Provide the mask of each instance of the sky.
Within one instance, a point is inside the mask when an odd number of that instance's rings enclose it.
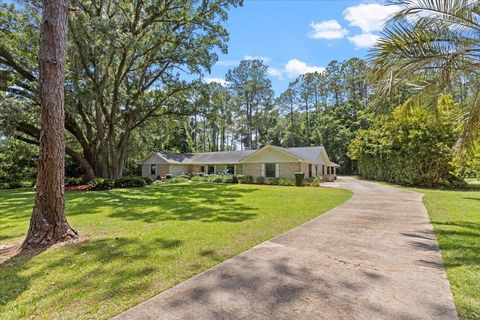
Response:
[[[211,73],[204,76],[205,82],[224,82],[226,72],[237,65],[241,59],[261,58],[269,67],[269,74],[276,96],[284,91],[290,82],[300,74],[323,70],[330,61],[335,60],[341,61],[354,57],[365,58],[369,49],[375,42],[386,18],[399,8],[392,6],[386,6],[383,0],[371,1],[345,0],[246,0],[243,7],[234,8],[229,11],[229,17],[226,26],[230,34],[228,46],[229,50],[227,55],[220,55],[219,60],[214,66]]]

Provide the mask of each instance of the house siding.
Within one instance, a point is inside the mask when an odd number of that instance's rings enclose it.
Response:
[[[295,177],[294,173],[300,170],[300,162],[284,162],[279,164],[279,178],[287,178],[292,179]],[[261,176],[262,172],[262,163],[243,163],[243,174],[247,176],[251,176],[256,177]],[[308,172],[308,165],[307,170]]]
[[[300,166],[300,171],[303,172],[304,172],[306,178],[309,177],[309,164],[306,162],[302,162]]]
[[[279,170],[279,176],[282,178],[294,179],[295,177],[295,172],[298,172],[300,168],[300,163],[298,162],[291,162],[287,163],[280,163]]]
[[[191,172],[192,172],[192,166],[188,165],[180,165],[174,164],[176,165],[170,165],[170,173],[175,176],[178,176],[183,174],[187,174]]]
[[[157,164],[156,167],[157,174],[151,174],[150,171],[150,164],[142,164],[142,176],[148,177],[154,180],[158,177],[157,176],[163,177],[167,174],[169,173],[170,169],[168,164]]]
[[[261,176],[261,163],[244,163],[243,166],[243,174],[246,176],[251,176],[256,177]]]

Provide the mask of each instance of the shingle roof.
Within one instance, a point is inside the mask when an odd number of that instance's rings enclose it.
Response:
[[[202,153],[180,153],[158,152],[156,153],[170,163],[175,164],[218,164],[239,163],[241,160],[254,153],[259,150],[243,150],[241,151],[204,152]],[[324,147],[322,146],[318,146],[314,147],[297,147],[291,148],[275,147],[303,161],[316,161],[319,157]]]
[[[170,163],[187,164],[200,164],[205,163],[218,164],[237,163],[244,158],[249,155],[255,152],[257,150],[245,150],[241,151],[233,151],[215,152],[193,153],[173,153],[159,152],[158,154],[164,158]]]
[[[320,155],[321,151],[323,147],[321,146],[317,146],[319,147],[302,147],[284,148],[280,147],[278,148],[296,157],[305,161],[316,161]]]

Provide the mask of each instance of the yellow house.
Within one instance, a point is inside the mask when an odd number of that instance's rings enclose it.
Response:
[[[230,151],[220,152],[185,153],[151,152],[142,162],[142,175],[153,179],[162,178],[167,174],[177,175],[206,174],[242,174],[246,176],[259,177],[294,178],[294,172],[304,172],[306,177],[323,176],[328,181],[334,179],[338,165],[330,161],[324,146],[285,148],[271,145],[267,145],[257,150]]]

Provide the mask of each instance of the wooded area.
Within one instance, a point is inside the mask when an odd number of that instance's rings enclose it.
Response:
[[[65,112],[67,175],[78,176],[80,171],[86,181],[96,177],[114,178],[119,176],[139,174],[139,160],[153,150],[194,152],[258,148],[266,144],[285,146],[325,145],[333,161],[341,165],[340,172],[346,174],[358,173],[357,158],[348,157],[348,148],[359,130],[367,130],[386,113],[403,104],[425,107],[435,113],[437,101],[442,96],[450,96],[458,109],[455,145],[463,150],[463,144],[475,147],[478,124],[478,23],[473,15],[479,5],[466,1],[457,1],[416,5],[408,1],[401,2],[406,8],[387,23],[384,35],[368,61],[356,58],[330,62],[324,72],[306,73],[293,80],[283,93],[275,95],[268,73],[269,66],[262,60],[244,60],[227,72],[224,83],[206,83],[202,79],[217,60],[217,52],[227,52],[228,32],[222,23],[227,19],[228,9],[242,4],[237,0],[193,1],[143,1],[130,3],[78,1],[68,17],[69,33],[65,89]],[[0,63],[1,68],[0,133],[7,139],[0,142],[3,156],[8,158],[9,145],[16,144],[12,139],[38,145],[40,117],[37,62],[41,8],[34,2],[27,1],[23,7],[3,4],[1,20]],[[444,20],[431,16],[408,20],[420,10],[449,11]],[[476,154],[470,152],[456,163],[476,163]],[[19,182],[15,177],[15,184],[27,185],[28,181]],[[456,170],[472,174],[472,170]]]

